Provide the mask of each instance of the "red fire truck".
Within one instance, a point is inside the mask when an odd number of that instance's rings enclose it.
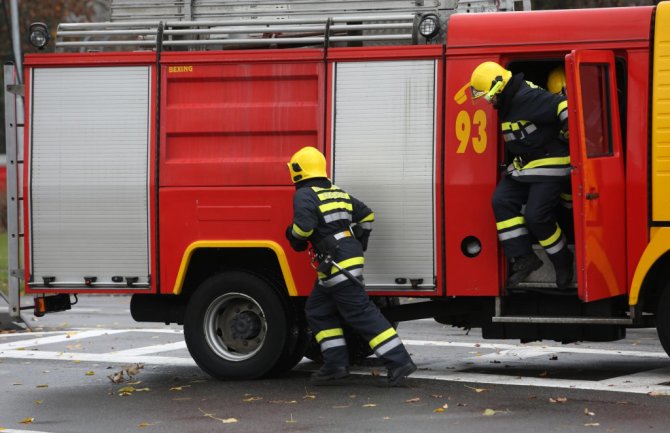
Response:
[[[293,252],[283,235],[291,219],[293,187],[285,163],[302,146],[315,146],[326,155],[333,181],[373,207],[377,218],[366,258],[366,290],[393,322],[424,318],[465,328],[481,327],[485,338],[573,341],[609,341],[624,338],[627,328],[656,326],[664,348],[670,353],[670,8],[670,1],[652,7],[469,14],[394,17],[336,18],[305,23],[258,21],[137,23],[131,28],[118,23],[60,26],[60,47],[116,44],[129,50],[33,54],[25,57],[25,128],[23,157],[9,156],[10,173],[23,172],[22,179],[9,179],[9,186],[23,184],[15,200],[22,203],[23,264],[26,292],[34,294],[37,314],[67,309],[73,296],[82,293],[132,293],[131,311],[135,320],[183,324],[189,352],[204,371],[217,378],[254,378],[286,372],[302,358],[310,340],[302,309],[316,276],[307,254]],[[574,291],[558,292],[548,263],[514,291],[505,286],[508,265],[498,244],[490,200],[506,159],[494,109],[471,102],[468,84],[472,70],[482,61],[496,61],[543,87],[552,68],[565,64],[568,82],[575,263]],[[120,34],[124,38],[115,42],[93,38]],[[395,27],[391,35],[377,31]]]

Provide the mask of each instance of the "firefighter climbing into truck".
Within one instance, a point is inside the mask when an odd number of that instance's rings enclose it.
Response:
[[[668,62],[670,55],[670,1],[654,6],[522,12],[468,13],[466,8],[441,9],[428,2],[401,11],[273,17],[125,21],[60,24],[54,46],[25,56],[22,84],[11,66],[5,67],[10,268],[10,313],[17,317],[25,307],[40,315],[68,309],[75,294],[129,294],[131,315],[138,321],[184,324],[185,343],[197,364],[219,379],[250,379],[283,374],[304,358],[324,360],[303,311],[315,284],[308,253],[294,251],[285,235],[286,223],[293,220],[294,183],[286,174],[286,162],[302,148],[312,147],[325,157],[327,179],[375,211],[374,239],[365,251],[365,292],[392,325],[424,318],[466,329],[479,328],[486,339],[581,341],[612,341],[625,338],[628,328],[655,327],[665,351],[670,352],[670,108]],[[485,61],[497,64],[508,87],[519,76],[541,86],[556,67],[565,71],[569,136],[551,156],[571,188],[573,234],[552,222],[532,231],[537,239],[521,251],[539,258],[513,288],[508,281],[517,272],[499,236],[525,227],[511,225],[496,231],[496,224],[520,217],[517,204],[509,215],[493,213],[490,202],[510,161],[504,147],[508,121],[529,133],[526,114],[513,118],[489,104],[472,101],[471,73]],[[350,363],[374,353],[380,341],[342,325]],[[19,304],[18,279],[36,300],[33,306]],[[567,261],[551,260],[554,252],[574,257],[573,277],[564,271]],[[543,93],[560,120],[563,97]],[[491,93],[491,81],[479,91]]]

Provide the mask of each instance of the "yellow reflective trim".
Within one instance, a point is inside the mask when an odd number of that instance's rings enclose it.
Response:
[[[573,198],[572,194],[561,193],[559,197],[565,201],[572,201],[573,199]]]
[[[507,131],[512,129],[512,123],[510,122],[503,122],[502,124],[501,122],[501,127],[502,131]]]
[[[364,265],[364,257],[360,256],[362,257],[355,257],[338,262],[338,265],[342,268],[347,269],[350,267],[358,265]],[[334,265],[331,269],[331,274],[333,274],[339,271],[340,270],[336,267]]]
[[[545,158],[534,160],[523,166],[523,169],[535,168],[540,167],[546,166],[569,165],[570,163],[570,159],[569,155],[564,157],[559,157]]]
[[[210,248],[264,248],[272,250],[276,255],[279,263],[283,278],[290,296],[297,296],[298,294],[288,261],[285,253],[282,247],[276,242],[267,240],[255,240],[219,241],[213,240],[211,241],[198,241],[194,242],[187,247],[183,255],[179,270],[172,290],[173,294],[177,295],[181,294],[187,269],[194,252],[199,249]]]
[[[315,338],[318,344],[319,343],[324,339],[330,337],[343,336],[343,329],[341,328],[335,328],[331,329],[323,330],[316,334]]]
[[[327,191],[318,193],[317,196],[321,202],[322,201],[333,199],[342,199],[349,200],[350,196],[345,192],[338,190],[334,190],[336,191]]]
[[[293,224],[292,229],[295,232],[299,235],[304,238],[308,238],[309,237],[313,234],[314,230],[304,231],[296,224]]]
[[[353,208],[351,203],[345,202],[333,202],[331,203],[327,203],[319,206],[319,210],[323,213],[334,210],[339,209],[344,209],[349,211],[353,211]]]
[[[512,227],[517,225],[521,225],[525,224],[525,218],[522,216],[518,216],[520,217],[515,217],[504,221],[498,222],[497,221],[496,226],[497,230],[501,230]]]
[[[370,340],[369,344],[372,349],[373,349],[381,343],[387,340],[393,336],[397,335],[397,331],[393,328],[389,328],[378,335],[371,340]]]
[[[629,305],[637,305],[639,301],[639,296],[644,281],[652,267],[666,254],[670,251],[669,247],[670,243],[670,227],[655,227],[650,230],[650,238],[649,243],[646,247],[636,267],[632,281],[629,297]]]
[[[520,130],[520,127],[519,123],[516,122],[511,124],[511,128],[513,131],[517,131]]]
[[[544,247],[551,245],[557,241],[561,236],[562,232],[558,224],[556,230],[553,235],[548,238],[544,240],[539,240],[540,245]]]
[[[375,212],[372,212],[360,221],[359,221],[360,223],[369,222],[373,222],[375,218],[374,213]]]
[[[558,105],[557,114],[559,114],[564,110],[568,108],[568,101],[566,100],[561,102]]]

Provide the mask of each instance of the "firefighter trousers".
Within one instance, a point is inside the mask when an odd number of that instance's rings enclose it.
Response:
[[[508,258],[515,258],[532,253],[532,246],[533,238],[537,240],[544,249],[555,266],[562,267],[568,264],[563,262],[572,260],[571,254],[568,250],[565,236],[556,220],[555,210],[560,201],[560,196],[565,187],[565,180],[560,178],[555,181],[533,182],[521,182],[506,176],[501,179],[494,193],[492,203],[495,216],[498,238]]]
[[[382,360],[387,368],[392,368],[407,364],[411,359],[395,330],[376,305],[372,302],[363,288],[349,281],[327,288],[319,284],[318,279],[313,290],[307,301],[305,309],[307,320],[321,349],[325,366],[332,367],[349,366],[349,356],[342,326],[343,322],[364,338],[378,357]]]

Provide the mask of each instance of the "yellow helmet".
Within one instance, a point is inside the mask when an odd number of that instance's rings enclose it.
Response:
[[[314,147],[306,146],[301,149],[294,154],[289,161],[288,166],[293,183],[313,178],[323,178],[327,177],[326,168],[326,161],[324,155]]]
[[[547,89],[554,94],[558,94],[565,95],[566,83],[566,78],[565,71],[563,66],[558,66],[552,70],[549,74],[547,81]]]
[[[486,100],[490,102],[494,96],[502,92],[502,91],[512,76],[511,72],[495,62],[488,61],[482,63],[476,67],[472,74],[470,82],[472,95],[473,100],[484,96]]]

